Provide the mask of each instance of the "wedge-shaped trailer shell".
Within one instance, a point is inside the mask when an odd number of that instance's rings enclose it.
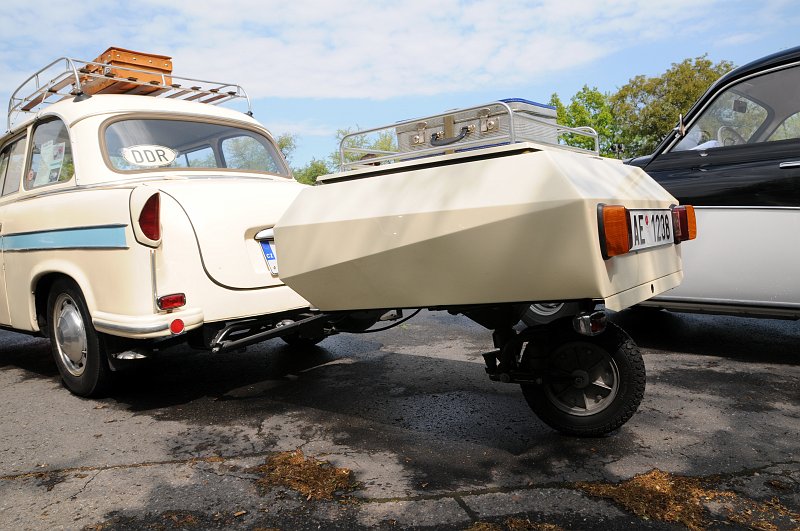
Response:
[[[604,260],[598,230],[598,204],[621,204],[630,209],[668,209],[678,202],[640,170],[613,160],[527,142],[361,169],[327,177],[323,185],[303,190],[276,224],[275,235],[281,280],[321,310],[431,307],[581,299],[602,299],[609,309],[620,310],[680,284],[682,277],[679,245],[664,245]]]

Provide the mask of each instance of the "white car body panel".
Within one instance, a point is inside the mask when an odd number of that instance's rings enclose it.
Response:
[[[96,95],[81,101],[56,102],[5,137],[14,138],[40,120],[56,117],[68,125],[75,176],[70,180],[28,190],[24,189],[0,198],[0,215],[4,288],[0,297],[0,325],[24,331],[40,331],[36,293],[39,280],[53,274],[68,276],[79,286],[96,328],[102,332],[137,339],[170,337],[169,322],[182,318],[187,332],[206,323],[250,318],[305,308],[310,304],[270,273],[254,234],[273,225],[283,210],[304,186],[289,178],[236,170],[202,171],[162,168],[147,172],[117,172],[108,166],[103,156],[102,125],[115,116],[184,119],[237,125],[269,135],[254,119],[237,111],[193,102],[120,95]],[[133,189],[144,187],[161,194],[162,243],[154,250],[137,242],[129,203]],[[173,293],[186,293],[186,306],[165,312],[156,308],[156,297]]]
[[[772,314],[778,309],[790,316],[793,310],[800,317],[800,283],[796,280],[800,267],[800,246],[797,241],[800,230],[800,209],[756,207],[695,207],[698,226],[702,227],[701,244],[683,246],[684,280],[681,285],[661,295],[647,304],[666,302],[677,310],[683,302],[687,308],[703,305],[709,308],[720,305],[732,307],[738,306],[752,313]]]

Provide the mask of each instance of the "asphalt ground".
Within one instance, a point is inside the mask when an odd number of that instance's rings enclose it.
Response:
[[[119,377],[114,393],[100,400],[80,399],[62,389],[47,341],[0,331],[0,529],[473,529],[682,529],[689,510],[700,510],[694,529],[799,529],[800,520],[800,323],[792,322],[626,310],[613,317],[640,345],[648,371],[647,394],[636,416],[608,437],[589,439],[561,436],[539,421],[528,408],[517,386],[492,382],[484,374],[481,354],[492,349],[490,333],[467,319],[440,312],[426,312],[393,330],[365,335],[340,334],[311,349],[293,349],[274,339],[240,353],[210,354],[175,347]],[[298,488],[265,483],[271,458],[300,449],[307,458],[350,470],[353,484],[326,500],[300,493]],[[625,491],[642,506],[588,494],[586,481],[613,489],[638,476],[666,498],[652,497],[640,490]],[[688,481],[705,494],[683,501],[673,490]]]

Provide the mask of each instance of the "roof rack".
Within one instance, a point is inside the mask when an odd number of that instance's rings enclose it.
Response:
[[[398,122],[383,126],[351,133],[342,137],[339,151],[341,171],[345,171],[439,155],[443,155],[520,142],[535,142],[573,151],[599,155],[599,136],[592,127],[569,127],[556,124],[554,109],[550,118],[536,111],[536,107],[550,107],[518,99],[496,101],[477,106],[451,110],[435,115]],[[398,142],[387,149],[375,149],[368,147],[372,140],[383,141],[390,136],[396,136]],[[452,135],[461,126],[461,133],[451,138],[442,138],[447,119],[451,119]],[[578,138],[588,139],[591,149],[573,145]]]
[[[205,103],[217,105],[238,98],[246,99],[248,108],[247,114],[252,115],[252,106],[248,95],[240,85],[179,77],[174,75],[115,65],[112,70],[107,64],[61,57],[33,74],[16,89],[9,100],[7,126],[10,130],[15,119],[23,113],[34,113],[46,105],[71,97],[95,94],[118,94],[141,95]]]

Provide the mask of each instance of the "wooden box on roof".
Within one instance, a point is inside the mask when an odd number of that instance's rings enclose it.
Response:
[[[171,79],[167,74],[172,73],[172,62],[171,57],[134,51],[116,47],[110,47],[92,62],[97,64],[88,64],[86,70],[90,73],[104,76],[90,80],[83,85],[83,92],[89,94],[112,94],[127,93],[133,91],[140,94],[145,94],[159,90],[154,86],[147,86],[147,84],[160,85],[172,83]]]

